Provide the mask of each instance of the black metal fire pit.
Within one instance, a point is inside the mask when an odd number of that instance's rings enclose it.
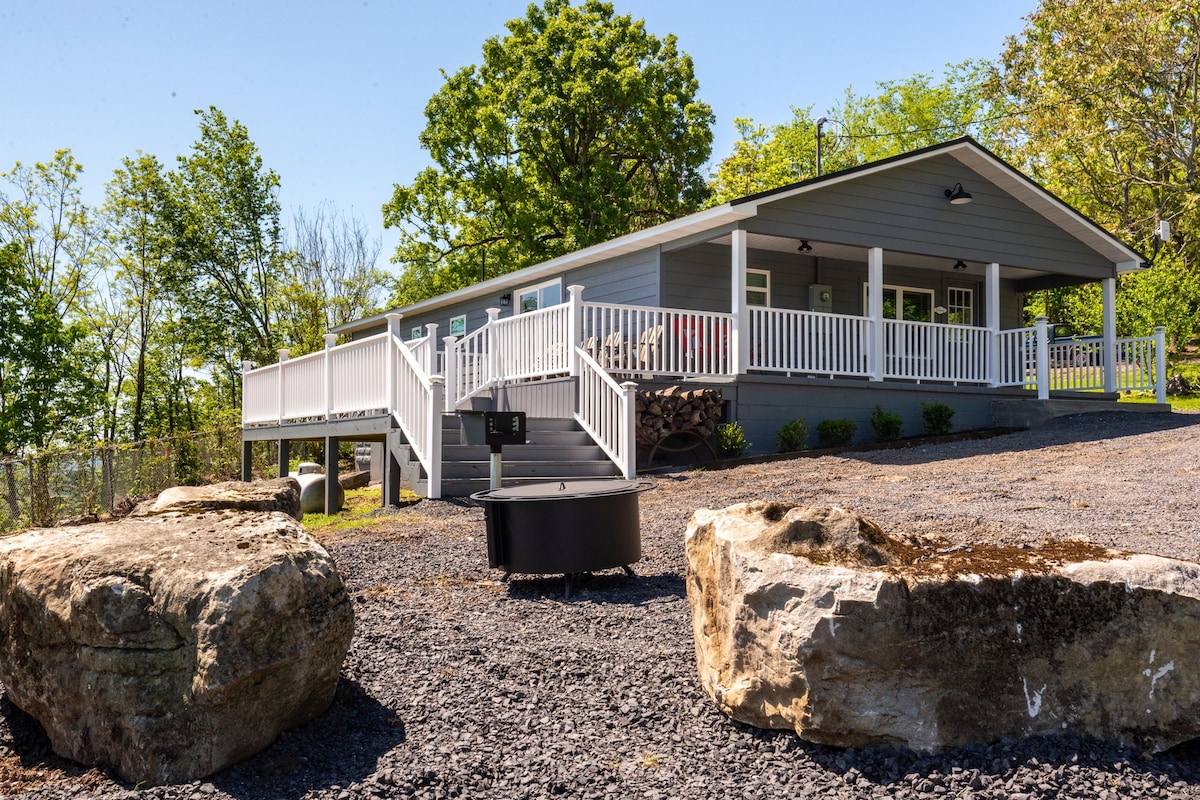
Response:
[[[641,557],[638,493],[656,487],[649,480],[580,480],[522,485],[478,492],[470,496],[484,503],[487,526],[489,566],[505,570],[505,580],[512,572],[542,574],[563,573],[566,577],[566,593],[569,599],[572,574],[621,567],[631,574],[630,564],[637,562]]]

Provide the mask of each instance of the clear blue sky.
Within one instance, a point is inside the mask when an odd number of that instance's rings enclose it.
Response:
[[[1,0],[0,13],[0,172],[16,163],[48,160],[58,148],[70,148],[84,167],[85,200],[95,204],[121,158],[144,150],[171,167],[199,136],[194,109],[215,106],[246,125],[266,164],[281,175],[285,222],[297,206],[312,210],[324,200],[360,217],[384,238],[384,261],[395,248],[396,235],[383,232],[380,209],[395,183],[408,183],[429,161],[418,143],[426,102],[442,85],[441,73],[480,62],[482,41],[505,31],[504,22],[524,14],[525,0],[356,0],[345,2],[219,0]],[[746,115],[766,124],[788,121],[793,106],[827,112],[851,85],[858,94],[872,91],[876,82],[941,71],[947,63],[999,56],[1006,36],[1020,33],[1037,0],[908,0],[738,0],[615,0],[616,11],[643,18],[653,35],[677,34],[681,49],[693,57],[702,97],[716,112],[713,162],[729,153],[734,139],[732,118]]]

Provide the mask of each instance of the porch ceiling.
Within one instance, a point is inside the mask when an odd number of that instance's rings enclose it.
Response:
[[[868,248],[807,239],[812,251],[799,254],[800,239],[756,233],[749,233],[747,237],[748,249],[785,253],[801,256],[826,258],[866,264]],[[885,266],[906,267],[953,273],[957,275],[983,279],[986,265],[981,262],[965,261],[967,270],[953,270],[953,262],[943,257],[889,250],[884,250]],[[1000,275],[1002,279],[1021,280],[1044,277],[1050,274],[1043,271],[1001,265]],[[732,246],[732,235],[726,234],[709,241],[716,245]]]

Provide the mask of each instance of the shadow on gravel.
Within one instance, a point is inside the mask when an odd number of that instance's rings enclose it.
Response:
[[[630,576],[620,571],[608,571],[601,573],[578,573],[572,576],[569,602],[587,602],[618,605],[640,605],[658,600],[687,597],[685,583],[681,575],[668,573],[645,576],[636,575]],[[509,597],[515,599],[568,601],[565,597],[565,576],[530,576],[517,574],[511,577],[507,583]]]
[[[283,800],[360,781],[375,772],[379,758],[406,740],[405,728],[398,712],[384,706],[371,696],[356,682],[343,677],[339,682],[332,705],[325,713],[309,723],[281,734],[271,746],[251,758],[208,779],[214,786],[236,798],[247,800],[266,797]]]

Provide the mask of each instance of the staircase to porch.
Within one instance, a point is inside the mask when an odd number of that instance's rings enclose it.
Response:
[[[526,422],[527,444],[504,446],[502,456],[502,477],[505,486],[527,483],[588,478],[620,478],[620,470],[573,418],[529,417]],[[441,416],[442,467],[441,495],[460,497],[488,489],[490,481],[490,447],[460,444],[460,417],[454,413]],[[428,475],[398,429],[389,445],[400,466],[402,485],[423,496],[429,496]]]

